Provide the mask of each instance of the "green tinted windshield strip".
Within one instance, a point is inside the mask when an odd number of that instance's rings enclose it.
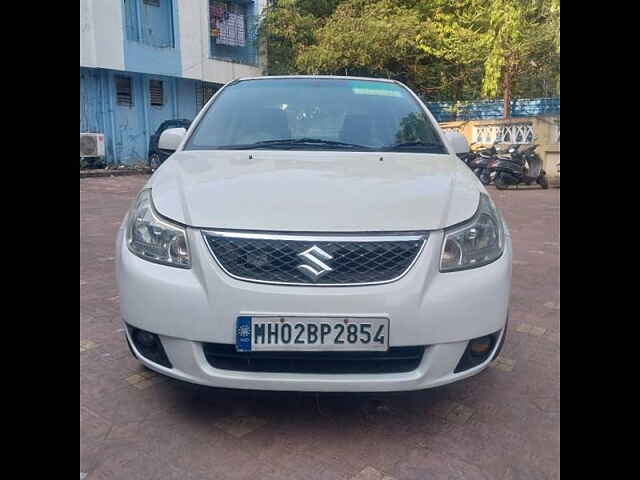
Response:
[[[374,95],[389,96],[402,97],[404,93],[403,89],[394,84],[374,81],[351,81],[350,84],[351,89],[355,94],[362,95]]]

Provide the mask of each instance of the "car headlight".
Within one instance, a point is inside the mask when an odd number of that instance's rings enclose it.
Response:
[[[160,218],[153,207],[151,196],[151,190],[146,189],[140,193],[129,212],[126,227],[126,240],[129,250],[136,255],[146,260],[167,265],[183,268],[191,268],[191,262],[185,229]]]
[[[478,210],[472,219],[464,224],[456,226],[445,232],[440,264],[440,271],[445,272],[473,268],[485,265],[494,261],[500,257],[504,250],[504,244],[505,228],[502,217],[486,194],[481,193]]]

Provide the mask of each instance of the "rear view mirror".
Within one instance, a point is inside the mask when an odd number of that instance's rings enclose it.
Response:
[[[456,154],[464,153],[468,153],[470,150],[469,145],[465,137],[461,133],[457,132],[445,132],[445,136],[446,136],[451,146]]]
[[[175,151],[178,147],[182,141],[186,133],[186,128],[170,128],[162,132],[160,138],[158,142],[158,148],[165,150]]]

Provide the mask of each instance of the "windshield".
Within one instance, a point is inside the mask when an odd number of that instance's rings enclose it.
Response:
[[[262,79],[243,81],[227,86],[218,96],[203,117],[186,145],[184,150],[237,149],[263,148],[268,149],[377,151],[406,151],[444,154],[448,153],[434,126],[407,89],[394,83],[362,80],[316,79]]]

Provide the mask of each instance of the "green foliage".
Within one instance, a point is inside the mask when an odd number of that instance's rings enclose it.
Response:
[[[263,49],[268,59],[266,73],[271,75],[299,73],[296,69],[295,63],[298,55],[305,47],[314,43],[316,30],[329,18],[340,0],[279,0],[275,6],[268,7],[259,27],[259,35],[263,42]]]
[[[401,80],[421,94],[433,100],[460,100],[516,94],[522,96],[552,95],[559,92],[559,0],[281,0],[268,9],[261,25],[261,32],[268,59],[266,74],[323,74],[381,76]]]

